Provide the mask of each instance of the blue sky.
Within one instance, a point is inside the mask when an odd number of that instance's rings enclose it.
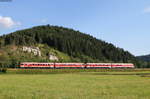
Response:
[[[75,29],[85,33],[87,33],[105,41],[113,43],[116,46],[124,49],[129,51],[134,55],[141,55],[150,54],[150,48],[149,44],[150,40],[150,1],[148,0],[12,0],[12,2],[0,2],[0,35],[12,32],[18,30],[28,28],[35,26],[49,24],[62,26]]]

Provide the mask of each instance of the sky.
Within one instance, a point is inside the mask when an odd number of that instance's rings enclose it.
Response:
[[[5,0],[0,0],[0,35],[7,34],[14,31],[33,27],[34,26],[45,25],[49,24],[52,25],[56,25],[70,28],[81,31],[81,32],[89,34],[97,38],[113,44],[117,47],[119,47],[130,52],[136,56],[150,54],[150,48],[149,44],[150,40],[150,0],[6,0],[8,2],[4,2]]]

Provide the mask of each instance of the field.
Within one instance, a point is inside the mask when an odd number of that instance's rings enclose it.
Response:
[[[19,70],[8,70],[8,73],[4,74],[0,74],[0,99],[149,99],[150,97],[150,77],[149,75],[150,71],[148,70],[142,70],[131,72],[133,71],[118,71],[120,72],[114,71],[110,71],[106,72],[105,70],[100,72],[75,72],[69,73],[64,72],[56,73],[56,71],[60,71],[62,70],[57,70],[56,69],[54,73],[37,74],[28,74],[30,73],[25,74],[26,72],[19,74],[22,71],[17,72],[15,72]]]

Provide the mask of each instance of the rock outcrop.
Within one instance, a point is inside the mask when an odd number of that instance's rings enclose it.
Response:
[[[50,53],[49,56],[49,60],[56,61],[60,60],[58,58],[58,57]]]
[[[36,56],[41,56],[41,52],[39,48],[40,47],[31,47],[23,46],[22,50],[25,52],[32,53]],[[58,61],[59,60],[57,56],[51,53],[50,52],[48,56],[49,60],[55,61]]]
[[[41,52],[39,48],[37,47],[31,47],[23,46],[23,51],[25,52],[32,53],[37,56],[41,56]]]

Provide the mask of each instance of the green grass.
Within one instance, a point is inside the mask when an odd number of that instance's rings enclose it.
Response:
[[[105,75],[119,74],[123,74],[132,75],[130,74],[135,75],[139,75],[143,74],[147,73],[145,74],[150,74],[150,69],[12,69],[8,68],[7,71],[8,74],[53,74],[68,73],[94,73],[98,74],[97,73]]]
[[[103,75],[102,76],[100,72],[80,72],[76,73],[72,73],[54,74],[8,74],[1,74],[0,77],[0,99],[149,99],[150,97],[150,77],[143,77],[139,75]],[[118,72],[112,72],[115,73],[120,73]],[[124,72],[119,72],[122,73]]]

